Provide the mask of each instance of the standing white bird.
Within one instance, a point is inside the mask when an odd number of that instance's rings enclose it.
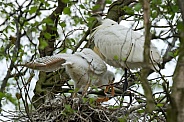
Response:
[[[95,28],[96,29],[91,35],[91,39],[94,40],[95,46],[94,51],[107,63],[112,66],[117,67],[121,67],[131,69],[135,69],[143,67],[145,67],[144,58],[143,51],[144,53],[144,36],[130,29],[118,24],[118,23],[114,21],[109,19],[104,19],[106,20],[103,20],[101,25]],[[152,61],[150,61],[149,67],[153,69],[154,71],[154,65],[157,69],[158,67],[157,63],[161,63],[161,57],[156,47],[152,44],[150,46],[150,57]]]
[[[51,72],[59,69],[63,67],[66,68],[66,71],[69,75],[74,81],[74,87],[75,91],[81,91],[84,95],[90,85],[93,85],[97,87],[105,85],[109,85],[113,83],[115,79],[115,74],[110,71],[107,70],[107,67],[103,60],[94,52],[91,49],[87,48],[86,48],[81,51],[82,52],[77,52],[73,54],[69,54],[63,53],[65,54],[59,54],[51,56],[48,56],[36,59],[35,61],[27,63],[20,66],[24,66],[29,68],[47,72]],[[112,95],[114,95],[114,91],[113,86],[107,86],[104,92],[106,92],[111,88]]]

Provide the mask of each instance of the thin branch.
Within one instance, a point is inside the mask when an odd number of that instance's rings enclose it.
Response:
[[[19,52],[20,46],[21,31],[19,26],[19,22],[18,24],[20,17],[20,15],[16,20],[15,18],[16,28],[17,31],[16,34],[17,39],[16,37],[15,47],[14,47],[12,59],[7,72],[6,75],[3,80],[1,85],[0,92],[3,93],[4,93],[5,88],[9,79],[11,75],[11,71],[13,70],[14,66],[14,61],[15,63],[14,59],[17,59],[17,56]],[[3,99],[0,99],[0,109],[2,107],[1,100]]]
[[[150,5],[149,0],[143,0],[142,2],[144,14],[143,16],[144,18],[145,36],[144,49],[144,61],[147,67],[143,68],[141,71],[141,75],[140,77],[144,91],[146,99],[147,99],[147,110],[148,112],[152,112],[154,109],[155,104],[154,101],[152,94],[152,91],[148,81],[147,78],[149,74],[149,72],[147,72],[151,69],[148,68],[150,61],[150,42],[151,44],[150,40],[151,38],[150,29],[151,25],[150,20]]]

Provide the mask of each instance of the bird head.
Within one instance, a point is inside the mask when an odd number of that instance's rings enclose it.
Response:
[[[101,29],[113,26],[114,25],[118,25],[118,23],[112,20],[107,18],[108,19],[101,20],[103,19],[98,19],[99,23],[100,23],[102,24],[93,29],[94,30],[95,30],[91,35],[92,38],[94,34],[100,29]]]
[[[102,26],[106,26],[107,28],[107,26],[118,25],[118,23],[110,19],[105,19],[103,20],[102,21]]]
[[[105,94],[107,95],[109,94],[106,94],[108,91],[112,91],[110,92],[112,97],[113,95],[114,97],[115,92],[114,91],[113,83],[115,80],[115,74],[110,71],[106,70],[108,71],[104,74],[104,78],[102,79],[104,79],[103,83],[105,84],[103,85],[109,85],[107,86],[106,87],[104,91]]]
[[[94,40],[94,35],[100,30],[102,30],[115,25],[118,25],[118,23],[110,19],[103,19],[105,20],[98,19],[99,23],[100,23],[102,24],[98,26],[94,28],[93,27],[93,31],[90,36],[91,39]]]
[[[112,84],[115,80],[115,74],[112,72],[107,70],[104,74],[102,78],[101,77],[102,84],[100,85],[105,85]]]

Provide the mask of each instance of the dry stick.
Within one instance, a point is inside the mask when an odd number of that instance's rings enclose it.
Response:
[[[133,106],[129,109],[127,111],[128,114],[132,113],[134,111],[146,106],[146,103],[140,103],[139,105]]]
[[[77,113],[74,114],[76,115],[80,118],[85,122],[89,122],[87,120]]]
[[[27,96],[29,100],[32,104],[31,99],[28,93],[29,89],[26,88],[27,84],[28,86],[31,81],[34,75],[32,74],[29,78],[26,84],[25,82],[24,84],[23,80],[22,76],[21,79],[25,93],[25,101],[23,97],[21,97],[23,102],[26,113],[30,121],[32,121],[30,115],[29,106],[27,100]],[[16,77],[15,81],[16,80],[18,88],[21,93],[22,89],[19,85],[18,79]],[[17,68],[16,66],[15,68],[18,72],[19,74],[20,72]],[[19,109],[21,110],[20,107]],[[24,115],[23,112],[22,114]]]

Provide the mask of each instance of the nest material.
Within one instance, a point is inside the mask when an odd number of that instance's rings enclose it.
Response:
[[[144,112],[146,104],[147,103],[140,103],[140,104],[129,107],[128,108],[124,106],[113,106],[101,104],[100,105],[95,103],[95,98],[79,98],[71,99],[71,97],[58,96],[58,97],[50,99],[49,99],[42,105],[37,109],[33,110],[28,110],[30,111],[24,112],[27,110],[16,111],[12,112],[3,110],[5,112],[9,113],[9,116],[3,116],[8,118],[10,121],[27,122],[109,122],[134,121],[140,122],[143,121],[149,121],[151,118],[150,114]],[[159,122],[164,122],[166,121],[163,115],[159,114],[158,114],[154,120],[156,120]]]
[[[94,99],[90,98],[83,99],[79,98],[73,100],[70,98],[66,98],[58,99],[57,97],[57,99],[49,101],[48,101],[33,112],[30,118],[33,120],[31,121],[42,122],[104,122],[109,122],[113,121],[115,122],[119,120],[113,115],[113,110],[108,108],[109,107],[104,107],[100,105],[95,105]]]

